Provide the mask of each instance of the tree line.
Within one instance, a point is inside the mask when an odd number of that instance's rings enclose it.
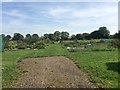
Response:
[[[113,34],[115,35],[110,35],[110,31],[106,28],[108,27],[99,27],[99,29],[94,31],[90,33],[88,33],[76,34],[76,35],[74,34],[70,36],[70,33],[65,31],[59,32],[61,31],[56,31],[53,33],[48,33],[47,35],[47,33],[40,37],[39,36],[38,34],[32,34],[34,35],[28,34],[26,34],[25,37],[21,34],[19,33],[14,33],[13,37],[9,36],[11,35],[6,35],[2,34],[3,40],[4,44],[5,42],[5,47],[8,48],[9,48],[10,44],[13,44],[12,42],[10,43],[8,42],[11,41],[15,42],[15,40],[17,44],[16,45],[21,48],[26,47],[27,44],[29,48],[30,47],[34,48],[38,47],[40,48],[42,47],[41,44],[42,46],[44,41],[45,43],[45,40],[50,41],[54,41],[69,40],[84,40],[99,39],[111,39],[118,38],[119,35],[120,37],[120,34],[118,33]],[[42,41],[42,44],[41,42]]]
[[[5,40],[9,41],[10,40],[16,41],[21,40],[25,40],[31,42],[36,42],[39,38],[53,40],[53,41],[66,40],[83,40],[98,39],[108,39],[117,38],[118,34],[118,33],[113,34],[115,35],[110,35],[110,31],[105,27],[100,27],[99,29],[94,31],[89,34],[90,33],[75,34],[77,35],[74,34],[70,36],[69,32],[63,31],[64,32],[56,31],[53,33],[45,34],[42,36],[40,38],[38,34],[29,35],[31,34],[26,34],[25,38],[22,34],[18,33],[14,33],[14,35],[12,38],[10,35],[6,35],[6,37],[3,33],[2,35],[4,39]]]

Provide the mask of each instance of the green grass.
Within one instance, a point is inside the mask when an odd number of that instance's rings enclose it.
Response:
[[[35,57],[52,56],[65,56],[71,58],[77,65],[78,66],[84,71],[88,72],[88,73],[90,76],[90,80],[95,83],[96,83],[97,86],[102,87],[107,87],[111,88],[114,87],[118,87],[118,74],[117,70],[118,58],[118,54],[117,50],[111,51],[89,51],[91,50],[86,51],[72,52],[68,52],[65,47],[60,45],[61,44],[51,44],[44,49],[33,51],[35,50],[25,50],[11,51],[7,51],[3,52],[2,57],[3,55],[3,60],[2,58],[3,64],[3,83],[2,81],[3,87],[10,87],[12,81],[18,79],[18,78],[22,72],[19,70],[18,61],[20,61],[24,58],[31,57]]]
[[[118,69],[113,70],[115,69],[113,68],[117,68],[118,58],[117,59],[118,55],[117,57],[117,51],[98,51],[100,52],[94,51],[96,52],[76,52],[69,54],[69,57],[73,59],[75,63],[76,62],[82,70],[84,70],[89,73],[91,77],[91,81],[97,84],[97,86],[102,87],[112,88],[113,87],[118,87],[118,75],[117,71]],[[113,64],[111,63],[115,63],[116,66],[111,68],[109,67]],[[107,69],[110,68],[109,70]]]

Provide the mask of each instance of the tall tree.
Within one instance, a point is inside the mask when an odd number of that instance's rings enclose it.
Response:
[[[96,39],[108,39],[110,35],[110,31],[106,29],[108,28],[104,27],[100,27],[99,30],[93,31],[90,35],[91,38]]]
[[[51,34],[50,32],[49,37],[50,40],[55,40],[54,34]]]
[[[82,34],[76,34],[76,39],[78,40],[82,40],[83,38]]]
[[[32,43],[32,36],[30,34],[26,34],[25,41],[24,39],[25,43],[27,43],[29,45],[33,44]]]
[[[84,39],[88,39],[86,40],[90,39],[89,33],[83,33],[82,35]]]
[[[108,27],[100,27],[98,31],[100,32],[101,36],[101,38],[108,39],[110,35],[110,31],[106,28]]]
[[[49,39],[49,34],[44,34],[43,38],[45,39]]]
[[[32,37],[35,38],[39,38],[38,34],[33,34]]]
[[[26,34],[26,38],[30,38],[32,36],[30,34]]]
[[[24,38],[24,36],[19,33],[14,33],[14,35],[12,39],[13,40],[18,41],[19,40],[23,40]]]
[[[100,32],[96,30],[97,31],[93,31],[90,35],[90,38],[95,39],[100,39],[101,37],[101,33]]]
[[[54,33],[54,37],[56,41],[60,40],[61,38],[61,33],[59,31],[55,31]]]
[[[33,34],[31,39],[32,43],[36,43],[39,39],[39,36],[37,34]]]
[[[69,37],[69,33],[67,32],[61,32],[61,39],[63,40],[67,40]]]
[[[74,35],[71,35],[71,40],[76,40],[76,35],[72,34]]]
[[[12,38],[10,37],[12,36],[8,35],[4,38],[8,41]]]

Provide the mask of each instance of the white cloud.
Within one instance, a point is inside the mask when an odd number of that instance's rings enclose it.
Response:
[[[111,34],[115,34],[113,33],[117,32],[118,28],[118,12],[117,7],[108,7],[104,6],[106,7],[96,8],[90,8],[85,10],[79,9],[81,10],[74,10],[70,12],[71,14],[69,18],[71,18],[71,19],[65,22],[64,21],[63,19],[63,23],[66,23],[67,25],[70,29],[72,33],[76,33],[80,32],[78,33],[88,32],[92,32],[93,30],[97,30],[99,27],[104,26],[105,26],[110,30]],[[65,16],[64,14],[63,16]]]
[[[75,33],[92,32],[92,31],[97,29],[102,26],[106,26],[110,31],[112,35],[113,34],[116,32],[117,32],[117,28],[118,16],[117,18],[118,13],[117,6],[113,6],[109,5],[105,6],[106,5],[101,5],[101,7],[99,6],[94,7],[96,8],[77,8],[73,6],[65,7],[59,6],[45,9],[42,14],[41,14],[42,10],[39,8],[42,8],[37,6],[36,5],[37,9],[35,7],[31,7],[35,15],[32,16],[34,17],[29,17],[32,15],[28,15],[31,13],[28,13],[24,14],[25,11],[21,12],[16,9],[13,10],[8,12],[7,11],[3,11],[3,13],[10,16],[18,17],[20,17],[16,19],[18,20],[13,19],[12,21],[8,21],[7,24],[8,25],[4,24],[3,32],[6,34],[12,34],[15,32],[19,32],[25,35],[27,33],[38,33],[41,35],[43,35],[45,33],[53,32],[56,30],[64,31],[64,30],[69,32],[71,33]],[[41,17],[41,15],[45,15],[49,16],[51,18],[45,17]],[[33,22],[30,22],[30,24],[27,20],[29,19]],[[43,20],[45,21],[41,21],[40,17],[41,18],[45,19]],[[50,24],[51,22],[52,26],[48,25],[49,22]],[[39,22],[37,23],[33,23],[37,21]],[[28,19],[26,20],[25,19],[26,17]],[[54,23],[52,22],[56,22],[56,24]],[[48,22],[47,20],[48,18]]]
[[[117,8],[113,7],[104,7],[102,8],[91,8],[84,10],[77,10],[73,11],[73,16],[76,17],[103,17],[108,16],[112,14],[117,14]]]
[[[22,18],[26,18],[28,17],[17,10],[13,10],[11,11],[5,11],[7,12],[3,11],[2,13],[7,15],[17,17]]]
[[[51,8],[48,13],[52,16],[54,17],[58,17],[71,11],[72,10],[60,7],[56,7],[58,8]]]
[[[117,14],[118,10],[116,9],[118,9],[116,5],[116,7],[113,7],[109,6],[111,7],[107,6],[109,7],[105,6],[105,7],[96,8],[98,7],[95,8],[91,8],[85,9],[84,10],[80,8],[78,9],[70,7],[72,8],[65,8],[61,7],[52,9],[50,9],[48,13],[50,13],[48,14],[55,18],[57,17],[61,18],[59,17],[63,18],[65,17],[68,18],[74,18],[89,17],[103,17],[108,16],[113,14]]]

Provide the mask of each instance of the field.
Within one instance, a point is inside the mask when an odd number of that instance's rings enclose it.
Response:
[[[89,74],[90,78],[90,81],[96,84],[97,87],[112,88],[117,88],[118,86],[118,63],[118,53],[117,49],[111,50],[100,50],[100,51],[95,48],[95,50],[91,50],[91,47],[87,48],[87,49],[76,52],[69,52],[66,48],[66,47],[58,43],[54,43],[56,44],[51,44],[47,46],[46,47],[45,49],[35,50],[24,50],[10,51],[6,51],[2,53],[2,60],[3,80],[2,85],[3,83],[3,87],[10,87],[13,81],[18,79],[23,72],[23,70],[20,70],[18,63],[21,62],[22,59],[27,58],[39,57],[52,56],[65,56],[73,60],[74,62],[80,69]]]

